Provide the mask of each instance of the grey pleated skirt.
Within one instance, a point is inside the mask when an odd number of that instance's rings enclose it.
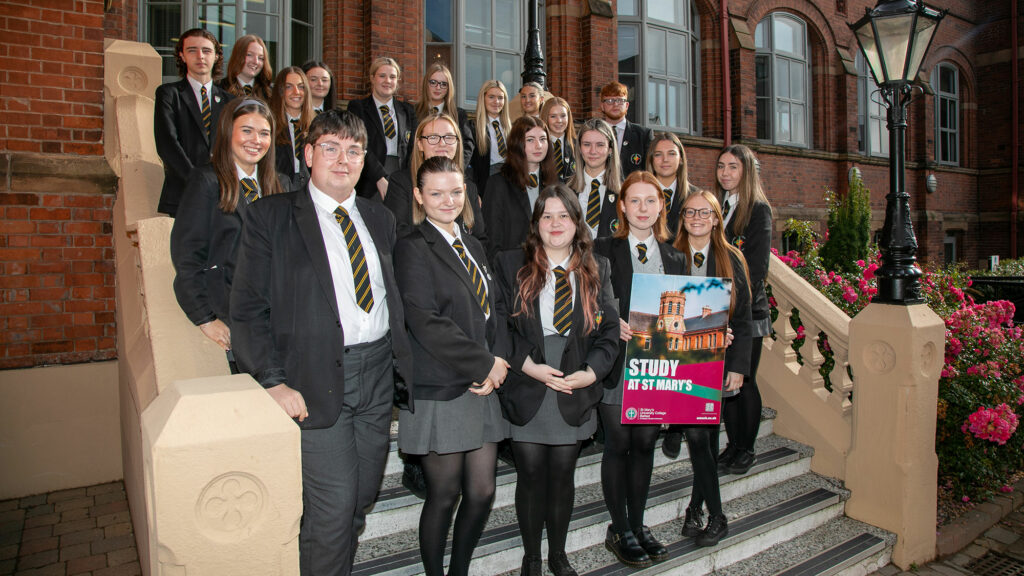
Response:
[[[597,427],[597,418],[592,412],[589,420],[579,427],[567,425],[558,407],[558,394],[563,394],[547,388],[541,405],[535,416],[524,426],[511,425],[511,437],[513,441],[526,442],[548,445],[561,445],[574,444],[578,441],[587,439],[593,435]],[[544,338],[545,359],[560,359],[568,339],[564,336],[550,335]]]
[[[398,444],[401,451],[407,454],[421,455],[431,453],[444,454],[470,451],[481,447],[486,442],[498,442],[509,437],[509,423],[503,418],[496,392],[485,396],[479,396],[467,390],[460,396],[448,401],[425,400],[416,399],[414,413],[404,410],[399,411],[399,423]]]

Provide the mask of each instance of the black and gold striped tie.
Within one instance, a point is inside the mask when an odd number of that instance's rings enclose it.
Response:
[[[304,134],[300,128],[300,118],[290,118],[289,121],[291,123],[294,135],[293,150],[295,158],[301,160],[301,156],[304,145]]]
[[[648,261],[647,252],[647,248],[646,244],[642,243],[638,243],[636,246],[638,254],[638,260],[645,265]]]
[[[553,145],[553,151],[555,158],[557,171],[561,175],[563,171],[564,167],[564,159],[562,151],[561,139],[555,139]]]
[[[539,184],[538,176],[534,173],[530,173],[528,177],[528,186],[531,188],[538,188]]]
[[[504,136],[501,130],[500,124],[498,120],[493,120],[492,123],[495,132],[495,136],[498,147],[499,154],[504,158],[507,154],[507,148]]]
[[[555,280],[555,298],[553,318],[553,324],[555,329],[562,335],[567,335],[572,327],[572,292],[571,287],[566,270],[560,266],[553,269]]]
[[[204,86],[201,87],[201,115],[206,137],[208,141],[211,136],[211,127],[212,111],[207,88]]]
[[[456,238],[452,244],[463,263],[466,267],[470,277],[471,283],[473,284],[477,301],[485,315],[490,315],[490,309],[486,286],[480,273],[477,267],[468,256],[465,248],[460,239]]]
[[[600,217],[600,208],[601,200],[599,192],[600,184],[599,180],[595,178],[591,181],[590,192],[587,204],[586,215],[586,222],[589,228],[597,228]]]
[[[249,203],[251,203],[260,198],[258,186],[255,179],[246,177],[241,179],[240,182],[245,200]]]
[[[343,232],[349,253],[352,270],[356,301],[359,307],[369,313],[374,304],[374,300],[365,255],[354,224],[348,213],[343,207],[339,206],[334,212],[335,217]]]
[[[727,219],[732,208],[731,204],[729,200],[726,200],[723,210],[723,220]]]
[[[319,116],[323,111],[323,109],[321,108],[314,108],[314,116]]]
[[[246,85],[242,86],[244,94],[247,96],[251,96],[253,92],[253,89],[251,85]]]
[[[698,252],[694,254],[693,259],[694,265],[698,268],[702,267],[705,261],[705,256],[702,252]]]
[[[385,137],[390,140],[395,138],[397,133],[396,131],[395,124],[388,106],[382,105],[379,109],[382,117]]]
[[[666,208],[670,207],[672,196],[672,188],[663,188],[663,198]]]

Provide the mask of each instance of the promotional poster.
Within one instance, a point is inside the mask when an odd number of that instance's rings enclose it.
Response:
[[[631,307],[628,320],[633,336],[627,344],[623,374],[624,383],[621,422],[627,424],[719,424],[731,287],[731,280],[726,278],[641,274],[634,274],[632,286]]]

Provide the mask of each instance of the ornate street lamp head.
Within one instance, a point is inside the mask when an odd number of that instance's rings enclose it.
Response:
[[[867,10],[865,16],[851,26],[860,47],[878,86],[910,84],[915,78],[934,35],[937,25],[947,12],[926,7],[920,0],[880,0],[875,8]]]

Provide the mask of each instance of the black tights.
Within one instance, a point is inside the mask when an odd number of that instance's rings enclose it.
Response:
[[[754,337],[752,341],[752,349],[750,365],[750,375],[745,378],[740,393],[730,398],[725,399],[723,403],[722,415],[725,425],[729,444],[738,451],[753,451],[758,432],[761,419],[762,401],[757,384],[756,376],[762,350],[762,343],[763,337]]]
[[[427,488],[427,496],[422,509],[419,527],[419,540],[425,572],[428,576],[441,576],[445,575],[443,563],[445,548],[454,508],[458,504],[454,530],[452,551],[448,575],[463,576],[467,574],[474,549],[481,535],[489,515],[495,492],[495,472],[497,443],[484,443],[482,447],[472,451],[447,454],[430,453],[421,459]]]
[[[556,446],[513,441],[512,446],[517,472],[515,503],[519,528],[522,536],[525,554],[540,556],[542,531],[546,524],[550,558],[554,553],[564,553],[574,500],[574,474],[581,443]]]
[[[621,405],[602,404],[597,404],[605,434],[604,450],[601,465],[601,478],[604,497],[611,517],[613,529],[620,534],[627,530],[638,531],[642,525],[651,478],[656,440],[660,429],[660,425],[621,424]]]
[[[684,435],[687,443],[694,476],[694,480],[689,509],[699,510],[706,501],[710,515],[722,514],[722,507],[719,482],[717,471],[717,459],[719,447],[719,427],[714,425],[704,426],[697,425],[683,427]]]

